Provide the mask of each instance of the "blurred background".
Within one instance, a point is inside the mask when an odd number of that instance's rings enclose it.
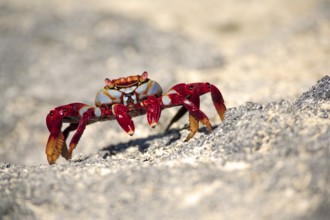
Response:
[[[45,124],[45,118],[49,110],[57,106],[74,102],[82,102],[93,105],[95,95],[104,85],[105,77],[112,79],[125,76],[140,74],[146,69],[149,73],[149,77],[160,83],[165,91],[177,83],[207,81],[219,87],[222,92],[228,107],[238,106],[248,101],[264,103],[286,99],[293,101],[325,75],[329,75],[330,59],[330,2],[325,0],[268,0],[261,1],[253,0],[206,0],[202,1],[174,0],[159,1],[145,0],[108,1],[94,0],[93,2],[81,0],[1,0],[0,6],[0,162],[32,165],[37,164],[46,164],[45,147],[49,134]],[[163,111],[159,126],[153,130],[149,127],[144,116],[135,119],[136,131],[134,136],[130,137],[120,129],[116,122],[108,122],[98,123],[88,126],[74,154],[89,154],[110,145],[162,132],[177,109],[170,109]],[[207,108],[211,103],[210,97],[205,95],[201,107],[209,116],[214,126],[220,122],[213,108]],[[186,117],[175,125],[182,128],[187,122]]]

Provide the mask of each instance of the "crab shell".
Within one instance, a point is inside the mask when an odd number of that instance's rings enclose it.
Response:
[[[147,72],[144,72],[141,76],[137,75],[138,76],[130,76],[125,78],[121,78],[114,80],[105,79],[106,86],[96,94],[95,105],[98,107],[105,105],[119,104],[123,104],[128,107],[131,104],[136,104],[146,99],[152,95],[158,97],[162,95],[163,91],[160,85],[156,82],[147,78],[148,76]]]

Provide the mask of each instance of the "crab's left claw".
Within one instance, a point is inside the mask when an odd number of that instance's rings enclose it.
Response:
[[[46,146],[46,153],[49,164],[54,164],[60,155],[61,153],[65,158],[66,156],[67,148],[65,142],[65,137],[63,133],[61,131],[62,123],[62,119],[63,117],[59,110],[53,110],[47,115],[46,119],[46,123],[49,131],[50,131],[50,135]]]

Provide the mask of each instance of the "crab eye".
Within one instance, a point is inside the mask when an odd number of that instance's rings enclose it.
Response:
[[[209,88],[211,87],[210,83],[206,83],[208,89]]]
[[[194,87],[192,86],[194,85],[190,85],[189,88],[189,90],[193,90]]]
[[[107,78],[105,80],[105,84],[106,84],[105,88],[111,89],[114,88],[115,84],[113,81]]]
[[[50,111],[49,114],[50,117],[54,116],[53,115],[53,111]]]
[[[148,77],[148,72],[146,71],[145,70],[141,76],[139,76],[139,81],[142,82],[142,83],[146,81]]]

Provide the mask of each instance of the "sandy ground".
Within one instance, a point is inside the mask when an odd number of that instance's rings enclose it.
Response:
[[[293,100],[328,72],[330,64],[329,53],[330,49],[329,1],[323,1],[286,1],[214,1],[192,2],[183,0],[175,1],[115,1],[107,2],[94,0],[92,5],[87,1],[11,1],[0,2],[0,9],[1,93],[0,109],[3,116],[0,120],[1,128],[1,147],[0,154],[3,161],[27,164],[45,163],[44,146],[48,136],[44,121],[45,116],[49,110],[56,106],[78,101],[93,105],[95,93],[102,87],[104,77],[115,78],[135,74],[148,70],[151,78],[161,83],[165,91],[177,83],[187,82],[210,81],[221,89],[228,107],[238,106],[248,101],[265,103],[282,99]],[[95,125],[88,128],[81,142],[81,152],[93,152],[95,146],[100,146],[132,139],[120,131],[115,122],[111,125]],[[162,132],[168,121],[175,110],[164,111],[160,125],[153,131],[147,127],[144,119],[137,119],[137,127],[135,137],[143,137]],[[204,108],[211,119],[216,120],[215,111]],[[205,105],[211,101],[205,97]],[[178,126],[182,126],[186,122],[182,120]]]
[[[321,111],[327,112],[328,106],[311,106],[312,110],[293,111],[290,102],[294,101],[330,72],[330,2],[326,0],[291,0],[240,1],[236,0],[224,1],[209,0],[201,1],[174,0],[160,1],[143,0],[111,1],[37,0],[2,0],[0,4],[0,160],[3,171],[8,166],[10,177],[17,173],[24,173],[25,168],[46,183],[39,193],[46,193],[63,179],[69,179],[68,188],[74,185],[71,175],[76,176],[76,181],[82,181],[83,189],[89,189],[88,181],[78,173],[88,165],[86,178],[94,178],[93,170],[94,162],[87,161],[80,165],[60,159],[57,165],[49,168],[44,151],[49,134],[45,124],[45,118],[49,111],[57,106],[74,102],[82,102],[93,105],[96,92],[102,88],[106,77],[112,79],[124,76],[139,74],[146,70],[151,78],[160,83],[165,92],[177,83],[208,81],[219,87],[231,112],[227,124],[222,125],[213,109],[210,96],[203,96],[201,108],[209,117],[213,125],[220,125],[214,137],[225,135],[224,140],[230,143],[224,151],[235,157],[233,170],[225,171],[219,158],[226,160],[220,152],[216,159],[216,169],[212,169],[214,161],[206,162],[203,158],[197,164],[197,172],[191,158],[198,157],[199,148],[190,151],[180,140],[186,135],[185,131],[179,130],[183,135],[178,138],[174,129],[175,142],[166,140],[171,136],[163,136],[164,130],[177,109],[164,110],[159,125],[154,129],[149,128],[145,117],[134,118],[136,130],[133,137],[127,136],[115,122],[96,123],[88,126],[75,152],[74,162],[93,155],[98,159],[109,158],[114,170],[107,169],[100,175],[123,180],[132,173],[133,183],[124,183],[134,195],[141,195],[133,185],[135,180],[138,185],[146,178],[153,187],[156,183],[146,177],[150,170],[152,177],[157,178],[157,173],[162,173],[173,182],[187,168],[188,172],[198,177],[204,170],[204,162],[207,169],[211,167],[210,180],[204,184],[187,182],[189,188],[181,188],[175,184],[177,198],[188,198],[183,214],[177,213],[176,217],[190,217],[189,208],[193,209],[200,204],[195,189],[210,196],[224,186],[226,196],[231,196],[231,183],[241,176],[251,176],[244,171],[250,167],[259,168],[257,155],[252,155],[253,163],[246,158],[243,163],[236,163],[241,151],[246,151],[248,147],[235,151],[235,141],[246,135],[238,131],[234,132],[225,128],[261,129],[260,133],[247,136],[247,143],[257,144],[260,138],[265,141],[263,134],[265,127],[249,127],[248,120],[259,120],[259,112],[249,119],[251,108],[258,108],[258,104],[244,104],[250,102],[268,106],[265,117],[273,122],[277,120],[279,112],[285,114],[279,122],[286,121],[278,129],[287,143],[298,144],[302,134],[315,135],[322,146],[327,143],[324,134],[329,127],[328,120],[319,117]],[[267,189],[257,190],[260,185],[253,185],[253,178],[239,183],[233,187],[242,188],[241,192],[246,200],[239,204],[238,197],[233,198],[232,203],[223,207],[229,217],[236,218],[247,215],[246,211],[263,202],[249,201],[252,195],[266,193],[263,201],[268,202],[282,196],[284,202],[299,201],[300,195],[304,198],[296,211],[306,215],[311,208],[320,207],[320,201],[329,204],[320,194],[328,195],[323,186],[318,186],[316,197],[294,193],[285,185],[278,197],[271,191],[269,195]],[[276,168],[270,168],[274,175],[285,169],[300,165],[294,172],[288,171],[287,176],[293,179],[296,172],[302,182],[309,178],[302,175],[306,167],[313,174],[314,160],[306,162],[302,153],[291,162],[270,163]],[[40,201],[34,201],[31,206],[34,214],[57,210],[60,198],[71,190],[66,187],[55,200],[55,207],[46,196]],[[217,196],[213,202],[212,197],[209,203],[201,205],[196,218],[206,212],[212,217],[212,204],[222,204]],[[292,112],[300,125],[292,129],[295,138],[291,139],[285,132],[293,121],[287,119],[286,111]],[[193,140],[195,145],[208,143],[214,139],[205,139],[203,128]],[[127,200],[133,211],[139,208],[130,203],[135,199],[127,192],[128,198],[114,197],[122,205]],[[262,151],[267,152],[277,145],[276,132],[271,131],[270,141],[275,137],[275,143],[263,146]],[[170,204],[173,200],[158,200],[152,196],[155,209]],[[107,179],[103,182],[97,178],[93,183],[100,184],[105,188],[114,183],[114,179]],[[174,150],[181,153],[167,155],[169,148],[160,147],[169,141]],[[179,161],[161,158],[164,164],[157,166],[157,157],[180,157]],[[188,123],[186,117],[172,127],[181,129]],[[303,130],[299,133],[296,129],[309,123],[313,131]],[[325,170],[316,180],[317,184],[324,184],[323,177],[328,175]],[[264,219],[268,219],[268,206],[261,215],[250,215]],[[273,186],[273,181],[263,175],[258,182],[269,181],[268,187]],[[25,196],[31,189],[30,184],[21,184]],[[144,171],[143,159],[154,161]],[[317,154],[321,162],[317,163],[317,171],[326,159],[321,155]],[[95,167],[108,166],[107,161],[97,161]],[[243,206],[241,212],[229,214],[233,208]],[[314,188],[307,186],[301,188],[312,195]],[[135,151],[140,150],[153,154],[150,158]],[[220,174],[226,177],[223,181],[213,182]],[[116,185],[110,195],[114,195],[122,186]],[[242,118],[247,117],[243,122],[236,122],[235,114]],[[63,203],[77,202],[80,198],[71,198]],[[275,150],[273,160],[284,152]],[[172,173],[164,170],[164,165],[174,169]],[[121,150],[111,157],[112,148]],[[313,197],[313,205],[303,203]],[[74,211],[62,216],[74,217]],[[157,191],[163,196],[170,191]],[[101,152],[108,148],[110,156]],[[54,182],[46,182],[48,177],[54,178]],[[38,202],[49,208],[39,208]],[[21,210],[18,216],[24,215],[26,210]],[[31,183],[31,186],[38,188],[38,183]],[[250,183],[254,191],[247,191]],[[276,209],[279,213],[283,207],[279,205]],[[166,179],[160,179],[160,185],[164,184]],[[289,206],[288,213],[296,208]],[[141,200],[139,205],[150,200]],[[303,216],[296,213],[288,216]],[[155,217],[159,217],[160,213],[153,213]],[[11,192],[17,190],[14,184]],[[210,150],[210,145],[202,146]],[[34,179],[33,174],[26,179]],[[264,169],[262,175],[270,170]],[[279,181],[275,186],[281,188]],[[68,176],[59,174],[64,171]],[[8,207],[15,203],[8,202]],[[271,116],[273,110],[276,117]],[[85,207],[79,206],[78,211]],[[96,214],[90,217],[100,217]],[[144,215],[143,209],[139,214]],[[244,113],[237,113],[238,109]]]

